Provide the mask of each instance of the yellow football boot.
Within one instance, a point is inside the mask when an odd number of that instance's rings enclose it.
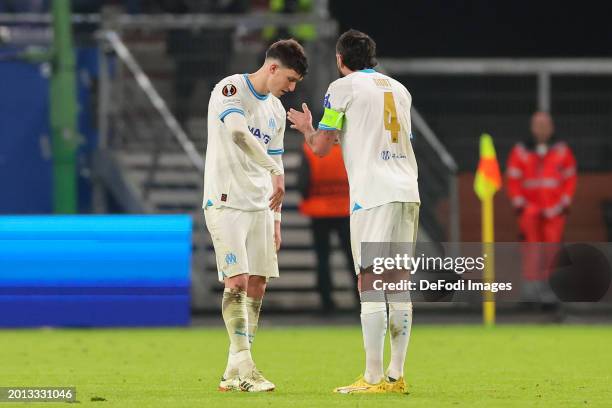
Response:
[[[377,384],[370,384],[366,382],[363,376],[361,376],[352,384],[347,386],[339,387],[335,388],[333,392],[337,393],[346,394],[369,393],[387,393],[387,383],[384,379]]]
[[[404,378],[402,377],[394,381],[389,381],[389,380],[388,376],[385,381],[386,385],[387,392],[392,393],[407,393],[407,387]]]

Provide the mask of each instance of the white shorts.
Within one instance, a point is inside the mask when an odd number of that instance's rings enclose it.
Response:
[[[361,264],[361,242],[400,242],[415,243],[417,239],[419,210],[419,203],[413,202],[393,202],[369,209],[360,209],[353,212],[350,217],[350,223],[351,245],[355,266],[355,272],[359,275]]]
[[[262,276],[267,279],[279,277],[278,263],[274,237],[274,223],[273,212],[269,210],[253,211],[245,211],[224,207],[208,207],[204,211],[207,228],[211,235],[215,252],[219,282],[225,278],[243,274]]]

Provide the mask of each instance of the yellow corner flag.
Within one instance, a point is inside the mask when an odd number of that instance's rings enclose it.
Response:
[[[485,261],[484,281],[490,283],[494,282],[495,276],[494,268],[495,264],[494,255],[494,250],[492,244],[494,241],[494,218],[493,197],[497,191],[501,188],[502,182],[501,175],[492,138],[489,134],[482,134],[480,140],[480,158],[474,182],[474,191],[481,201],[482,213],[482,233],[483,251],[486,256]],[[486,325],[492,326],[495,322],[495,302],[493,294],[489,291],[485,291],[483,305],[483,318]]]

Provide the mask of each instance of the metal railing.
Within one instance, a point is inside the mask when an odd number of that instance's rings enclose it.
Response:
[[[459,242],[461,237],[460,232],[460,206],[458,180],[458,167],[452,156],[440,141],[426,121],[416,108],[413,106],[411,114],[413,125],[420,133],[437,155],[440,161],[445,167],[448,173],[448,188],[449,210],[448,240],[451,242]]]
[[[109,148],[109,120],[120,122],[114,124],[116,129],[125,128],[120,119],[121,115],[113,112],[111,106],[116,100],[112,100],[113,85],[111,84],[109,71],[111,66],[108,55],[112,54],[118,58],[118,65],[126,68],[149,105],[149,109],[153,109],[154,115],[161,119],[163,125],[171,138],[176,142],[187,157],[192,166],[201,174],[204,170],[204,159],[168,107],[165,100],[161,96],[129,49],[117,33],[111,30],[101,30],[98,34],[99,43],[100,89],[98,97],[99,139],[99,145],[101,149]],[[154,135],[153,148],[150,152],[151,160],[146,173],[146,177],[141,187],[142,202],[148,204],[150,192],[155,182],[156,175],[160,168],[160,160],[166,135],[160,132],[160,129],[151,128],[150,124],[145,124],[151,134]],[[124,87],[127,81],[123,77],[119,82]],[[104,196],[99,191],[95,195]],[[119,92],[125,91],[121,88]],[[143,122],[148,122],[146,118]]]
[[[136,60],[115,31],[103,31],[100,36],[103,41],[107,41],[112,49],[129,70],[134,77],[137,83],[155,109],[159,114],[171,135],[175,138],[193,165],[196,169],[203,172],[204,168],[204,161],[194,145],[168,108],[165,101],[159,94]],[[100,139],[102,145],[106,145],[108,135],[105,133],[108,127],[105,125],[101,128]],[[101,66],[108,67],[106,59],[106,52],[101,52]],[[108,100],[100,100],[100,105],[101,109],[108,109]],[[106,112],[100,112],[100,118],[105,122],[108,116]],[[102,99],[106,98],[107,94],[101,93]],[[106,72],[104,78],[108,78]],[[159,154],[158,150],[155,154]]]
[[[551,75],[612,75],[612,58],[579,58],[555,59],[545,58],[522,59],[516,58],[476,59],[438,58],[436,59],[383,59],[381,62],[389,72],[399,75],[413,74],[418,75],[463,75],[494,76],[498,75],[525,76],[537,76],[537,106],[539,110],[549,111],[551,106]]]

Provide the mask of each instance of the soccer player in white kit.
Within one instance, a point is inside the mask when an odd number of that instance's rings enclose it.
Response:
[[[284,173],[282,159],[286,114],[283,106],[278,98],[288,92],[292,92],[307,72],[307,60],[302,46],[294,40],[280,40],[268,48],[263,66],[256,73],[232,75],[220,81],[212,91],[208,109],[208,135],[204,182],[204,211],[207,227],[211,235],[215,251],[219,280],[225,284],[222,303],[222,314],[230,339],[228,362],[219,387],[220,391],[239,390],[253,392],[274,390],[275,385],[263,377],[256,367],[250,352],[257,328],[261,305],[268,279],[278,277],[277,252],[281,244],[280,225],[280,210],[284,192]]]
[[[355,30],[350,30],[341,35],[336,45],[337,66],[342,77],[331,83],[324,99],[325,113],[316,131],[312,125],[312,116],[305,103],[302,112],[290,109],[287,115],[292,127],[300,131],[315,154],[322,156],[328,153],[334,143],[340,141],[350,186],[351,217],[350,215],[351,242],[361,298],[361,319],[366,360],[365,373],[354,384],[333,390],[342,393],[364,393],[405,392],[406,387],[403,372],[412,321],[412,305],[408,292],[390,294],[372,290],[371,265],[363,265],[361,257],[361,242],[415,242],[418,227],[419,197],[417,178],[417,165],[411,143],[411,122],[410,118],[411,96],[401,83],[374,70],[376,46],[370,36]],[[387,324],[387,303],[391,342],[391,359],[386,375],[383,370],[383,355]]]

